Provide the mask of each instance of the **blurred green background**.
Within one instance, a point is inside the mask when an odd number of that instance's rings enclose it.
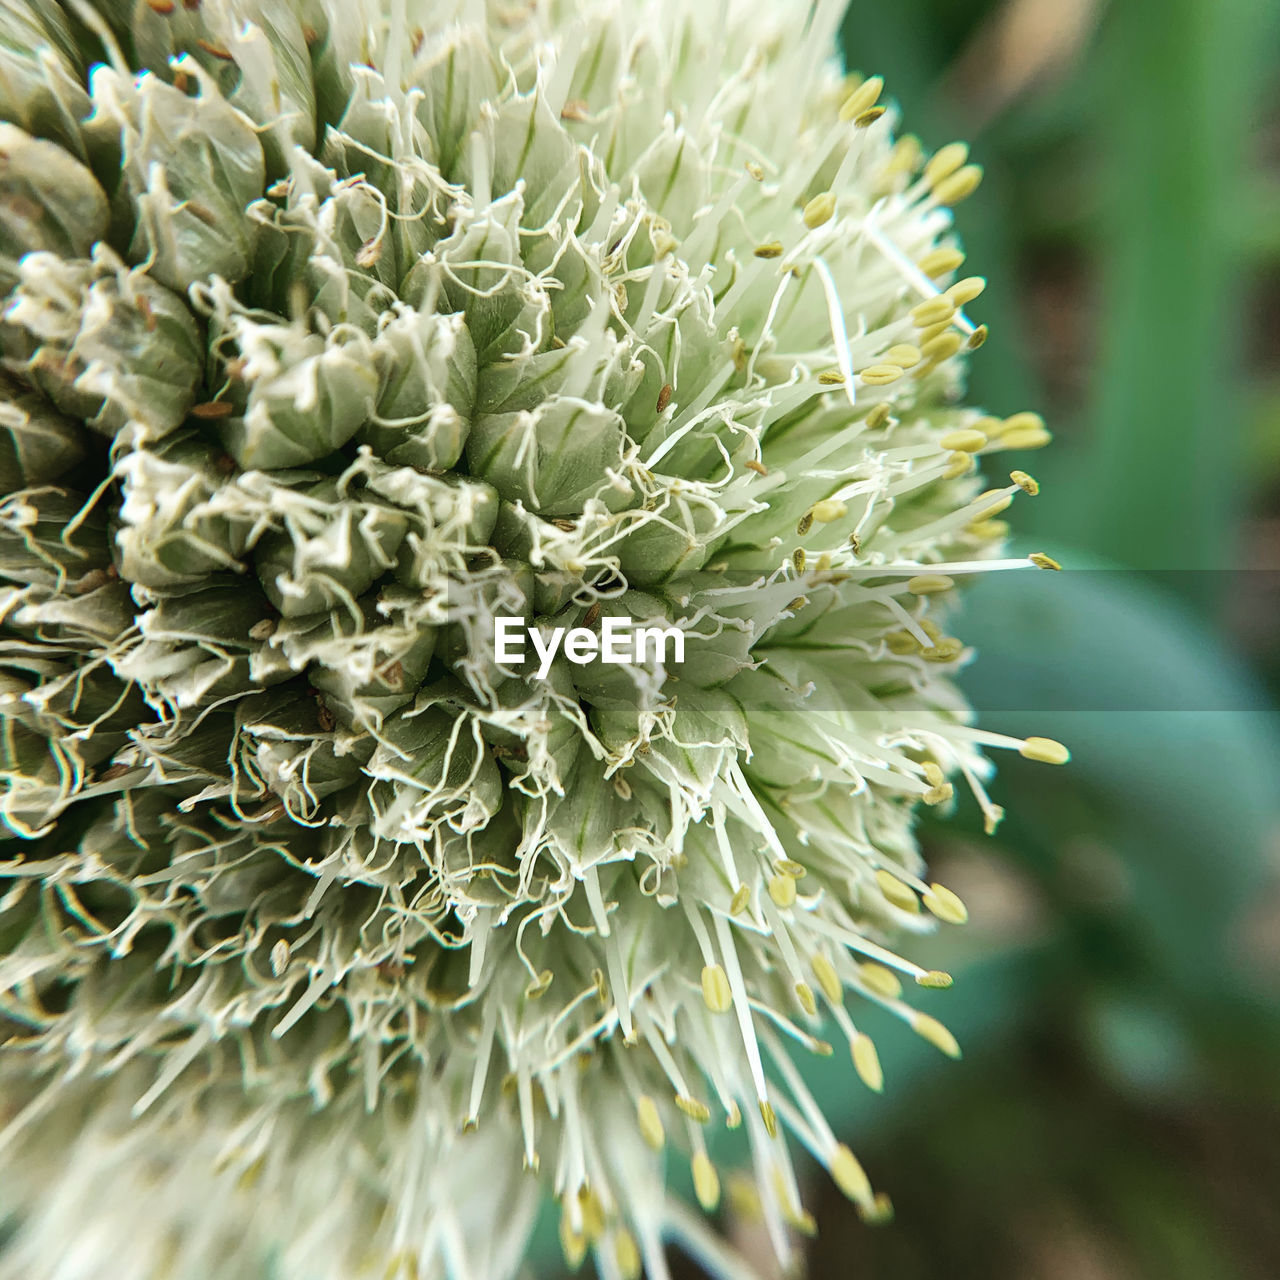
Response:
[[[987,180],[956,214],[972,270],[990,281],[974,313],[993,333],[973,364],[970,398],[998,415],[1035,407],[1056,432],[1052,449],[1016,459],[1044,488],[1012,513],[1021,550],[1048,549],[1068,567],[1061,575],[994,575],[971,591],[956,631],[978,647],[968,688],[988,727],[1061,738],[1075,753],[1071,767],[1054,771],[1003,755],[994,794],[1009,816],[991,839],[971,808],[921,831],[933,869],[970,904],[971,924],[935,938],[928,962],[954,971],[957,986],[921,1001],[956,1031],[966,1055],[955,1065],[897,1026],[878,1036],[888,1081],[883,1098],[861,1091],[840,1054],[809,1072],[826,1109],[897,1209],[893,1226],[867,1228],[820,1175],[810,1181],[819,1234],[805,1249],[810,1276],[884,1280],[1264,1280],[1280,1276],[1280,735],[1280,270],[1280,5],[1269,0],[853,0],[844,31],[849,69],[879,75],[928,149],[966,138]],[[730,1213],[724,1226],[768,1276],[767,1249]]]

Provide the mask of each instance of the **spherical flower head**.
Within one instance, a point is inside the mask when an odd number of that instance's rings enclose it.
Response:
[[[986,490],[975,459],[1049,440],[1033,413],[998,420],[961,404],[963,359],[986,335],[967,315],[983,281],[964,276],[949,211],[982,176],[957,143],[926,159],[883,102],[881,81],[842,75],[833,57],[842,3],[672,0],[439,4],[409,0],[213,0],[58,6],[18,0],[0,14],[0,757],[7,845],[0,866],[0,1206],[14,1218],[0,1277],[240,1278],[511,1277],[520,1269],[539,1204],[555,1196],[568,1261],[593,1253],[603,1277],[665,1276],[664,1239],[702,1230],[665,1190],[669,1162],[686,1160],[703,1210],[721,1199],[706,1127],[745,1127],[759,1208],[781,1259],[808,1221],[790,1154],[799,1143],[873,1221],[888,1205],[810,1096],[794,1056],[847,1041],[851,1073],[878,1091],[884,1076],[860,1012],[878,1004],[948,1055],[960,1052],[947,1028],[906,1001],[903,986],[950,984],[895,952],[901,937],[966,918],[959,897],[927,879],[911,832],[917,804],[946,805],[963,776],[994,826],[984,745],[1059,764],[1066,749],[979,731],[950,678],[968,651],[942,629],[957,582],[985,568],[1058,567],[1049,557],[1000,561],[1001,513],[1033,478]],[[625,623],[660,633],[628,662],[587,661]],[[534,647],[521,659],[496,643],[508,622]]]

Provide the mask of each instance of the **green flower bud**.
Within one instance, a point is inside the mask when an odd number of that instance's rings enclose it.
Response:
[[[396,563],[396,554],[411,522],[407,513],[397,507],[357,497],[335,481],[323,481],[296,494],[280,494],[284,530],[263,535],[257,546],[256,567],[265,593],[282,616],[294,617],[347,607]]]
[[[218,432],[228,452],[246,469],[273,469],[302,466],[325,456],[349,441],[374,410],[379,379],[369,342],[353,334],[347,341],[335,333],[326,338],[283,323],[264,324],[233,314],[225,328],[226,351],[235,353],[239,380],[227,400],[236,412],[217,422]]]
[[[168,436],[151,449],[138,449],[121,458],[116,469],[123,495],[114,541],[116,564],[123,578],[153,588],[202,580],[208,573],[238,569],[262,506],[234,485],[230,473],[235,469],[228,456],[190,430]]]
[[[0,370],[0,487],[5,493],[58,480],[86,456],[87,433],[78,423],[57,413],[41,396],[25,388]]]
[[[90,260],[61,258],[45,252],[30,253],[20,264],[20,280],[0,314],[0,343],[10,369],[28,379],[65,414],[81,419],[101,434],[115,435],[128,427],[132,436],[154,440],[183,421],[193,402],[204,359],[197,325],[180,299],[146,275],[128,269],[100,244]]]
[[[18,281],[17,261],[27,252],[48,251],[64,258],[86,258],[95,243],[104,236],[108,223],[107,199],[89,169],[55,143],[33,138],[18,127],[0,122],[0,276],[0,289],[7,291]]]
[[[247,275],[257,225],[243,215],[247,205],[261,196],[265,177],[261,144],[250,122],[215,91],[207,73],[194,65],[189,69],[203,91],[195,98],[148,73],[131,82],[110,67],[97,67],[91,80],[94,115],[86,128],[94,146],[106,154],[119,156],[119,186],[113,195],[118,219],[129,223],[128,256],[133,263],[145,263],[152,278],[184,295],[189,285],[215,275],[233,283]]]
[[[50,139],[82,161],[88,157],[79,125],[90,114],[91,104],[83,83],[83,63],[64,12],[53,0],[11,0],[0,11],[0,120],[12,122],[33,136]]]

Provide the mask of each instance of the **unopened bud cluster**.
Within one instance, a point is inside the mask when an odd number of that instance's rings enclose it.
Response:
[[[929,157],[896,127],[879,80],[842,76],[834,62],[839,0],[429,3],[424,0],[9,0],[0,12],[0,816],[0,1212],[13,1220],[0,1260],[4,1280],[515,1277],[543,1197],[559,1200],[565,1256],[613,1277],[665,1277],[664,1240],[699,1230],[664,1189],[669,1161],[686,1161],[702,1208],[722,1199],[708,1129],[744,1126],[754,1199],[782,1260],[809,1222],[791,1156],[807,1147],[870,1222],[891,1210],[808,1092],[794,1056],[846,1042],[851,1072],[876,1091],[884,1077],[862,1013],[878,1005],[948,1055],[960,1050],[945,1026],[907,1001],[903,987],[950,985],[893,950],[902,936],[967,918],[957,895],[927,878],[912,833],[915,804],[947,805],[963,778],[994,828],[985,746],[1060,764],[1065,748],[979,731],[950,678],[968,651],[945,630],[950,596],[968,573],[1057,562],[998,559],[1005,507],[1038,486],[1024,471],[987,490],[978,460],[1049,441],[1037,416],[991,417],[961,404],[963,357],[987,335],[965,312],[982,294],[951,234],[951,209],[982,177],[959,143]],[[529,634],[600,634],[621,616],[688,634],[678,668],[656,652],[628,664],[498,661],[494,621],[516,619]]]

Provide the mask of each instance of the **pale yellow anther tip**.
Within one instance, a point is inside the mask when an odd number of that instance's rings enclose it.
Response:
[[[776,1138],[778,1133],[778,1125],[775,1111],[772,1105],[767,1101],[761,1100],[759,1104],[759,1110],[767,1132],[770,1138]]]
[[[643,1094],[637,1101],[637,1122],[642,1136],[647,1145],[656,1152],[661,1150],[665,1143],[665,1130],[656,1104],[652,1098]]]
[[[860,1163],[849,1148],[843,1144],[838,1144],[833,1152],[829,1164],[829,1169],[833,1180],[846,1197],[852,1201],[870,1205],[872,1201],[872,1190],[869,1179]]]
[[[1038,552],[1030,554],[1028,558],[1036,567],[1049,570],[1060,571],[1062,566],[1058,561],[1044,553]]]
[[[708,1213],[714,1212],[719,1204],[721,1192],[719,1177],[714,1166],[706,1153],[700,1150],[692,1157],[691,1166],[695,1194],[702,1209]]]
[[[862,370],[858,376],[863,384],[869,386],[881,386],[891,384],[903,376],[904,370],[901,366],[887,363],[880,363]]]
[[[944,971],[934,970],[918,974],[915,980],[918,986],[928,989],[947,989],[953,985],[953,976]]]
[[[719,963],[705,966],[701,973],[701,986],[704,1003],[710,1012],[720,1014],[727,1013],[732,1006],[732,994],[727,974]]]
[[[933,196],[940,205],[951,206],[959,203],[970,196],[980,185],[983,175],[982,167],[974,163],[964,166],[949,176],[936,183],[933,187]]]
[[[729,910],[731,916],[740,915],[746,908],[750,900],[751,893],[750,888],[745,884],[741,884],[735,892],[730,902]]]
[[[962,429],[947,433],[939,439],[938,444],[943,450],[973,453],[985,447],[988,442],[987,436],[982,432],[975,429]]]
[[[986,287],[986,281],[983,277],[971,276],[958,281],[948,287],[944,292],[959,309],[974,300],[982,294]]]
[[[910,312],[910,317],[918,329],[926,329],[932,326],[950,322],[955,314],[955,304],[944,294],[940,294],[916,305]]]
[[[826,223],[833,217],[836,206],[836,199],[833,193],[828,191],[813,197],[805,206],[801,217],[808,229],[814,229]]]
[[[1067,764],[1071,758],[1069,749],[1061,743],[1051,739],[1033,736],[1026,739],[1020,748],[1020,753],[1024,758],[1038,762],[1057,765]]]
[[[866,1087],[877,1093],[883,1092],[884,1084],[883,1070],[872,1038],[864,1033],[857,1033],[851,1042],[850,1048],[852,1060],[855,1070]]]
[[[883,78],[878,76],[873,76],[864,81],[846,97],[839,110],[838,117],[843,122],[853,121],[857,123],[862,116],[875,106],[883,90]]]
[[[1010,480],[1016,484],[1026,493],[1030,496],[1037,496],[1041,490],[1039,484],[1034,478],[1024,471],[1020,470],[1015,470],[1010,473]]]
[[[901,909],[914,912],[919,910],[919,901],[914,891],[886,869],[878,869],[874,875],[883,896],[893,905]]]
[[[944,922],[958,925],[966,923],[969,917],[967,908],[958,895],[941,884],[933,883],[923,897],[923,902],[927,910],[937,918]]]
[[[953,1034],[938,1020],[917,1010],[912,1010],[910,1016],[911,1025],[914,1031],[949,1057],[958,1059],[961,1055],[960,1047]]]
[[[797,896],[796,881],[793,877],[781,873],[770,878],[767,887],[769,895],[775,905],[782,909],[787,909],[794,905]]]
[[[840,519],[847,515],[848,509],[844,502],[831,499],[824,499],[816,503],[811,509],[810,514],[813,520],[822,523],[830,523]]]
[[[784,247],[780,241],[772,240],[756,247],[753,251],[755,257],[763,259],[772,259],[780,257],[784,251]]]
[[[911,577],[906,584],[907,591],[913,595],[922,596],[941,593],[951,590],[955,584],[952,578],[943,574],[922,574]]]
[[[816,1016],[817,1012],[817,1005],[815,996],[811,988],[805,982],[797,982],[795,986],[795,993],[800,1004],[805,1013],[811,1017]]]

